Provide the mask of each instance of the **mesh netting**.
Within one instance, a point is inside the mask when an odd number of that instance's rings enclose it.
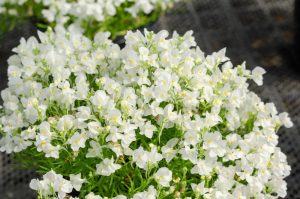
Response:
[[[280,112],[285,111],[289,112],[294,123],[294,127],[290,129],[281,129],[279,133],[280,139],[280,146],[284,153],[287,154],[289,164],[292,166],[292,174],[286,179],[288,184],[288,199],[293,199],[300,198],[300,100],[300,74],[293,71],[292,66],[300,67],[296,64],[296,59],[292,50],[294,36],[293,9],[295,0],[231,0],[227,1],[213,0],[192,0],[187,4],[183,3],[179,4],[171,11],[157,21],[151,28],[156,31],[162,29],[166,29],[170,31],[176,31],[182,34],[189,30],[193,30],[198,44],[202,50],[208,53],[216,51],[226,46],[227,48],[227,55],[232,59],[233,63],[238,64],[246,59],[248,67],[259,65],[264,67],[267,71],[263,88],[251,85],[251,89],[255,91],[266,102],[274,102]],[[0,198],[6,199],[13,198],[15,199],[34,198],[33,192],[29,190],[28,183],[35,174],[30,171],[21,171],[16,169],[9,156],[2,154],[0,156]],[[18,43],[20,33],[26,36],[30,35],[33,31],[28,30],[28,24],[25,28],[21,28],[13,34],[11,34],[5,40],[5,46],[0,47],[0,62],[2,69],[0,72],[0,90],[6,86],[6,70],[2,67],[6,65],[6,60],[9,54],[9,49]]]

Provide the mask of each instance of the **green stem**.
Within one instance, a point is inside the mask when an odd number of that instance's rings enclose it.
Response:
[[[162,121],[162,125],[161,123],[158,135],[158,140],[160,145],[161,139],[162,132],[164,128],[164,123],[166,122]]]

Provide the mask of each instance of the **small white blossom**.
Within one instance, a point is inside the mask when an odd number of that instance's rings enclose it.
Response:
[[[173,149],[174,147],[178,142],[178,138],[174,138],[170,140],[169,140],[165,146],[163,146],[161,150],[162,152],[163,157],[165,158],[167,162],[170,162],[175,156],[176,158],[177,150]]]
[[[135,194],[132,199],[146,199],[144,198],[151,199],[156,199],[157,197],[157,191],[152,185],[150,186],[149,186],[148,190],[141,192]]]
[[[110,176],[111,174],[115,173],[115,171],[121,168],[121,165],[117,164],[114,163],[114,159],[113,158],[109,159],[107,158],[105,159],[101,162],[102,163],[96,165],[97,168],[96,173],[100,175],[106,176]]]
[[[198,160],[197,164],[191,169],[191,173],[194,174],[204,175],[208,175],[212,172],[213,168],[212,166],[213,166],[209,161],[203,160]]]
[[[93,140],[92,139],[89,143],[91,147],[89,149],[87,154],[86,155],[87,158],[98,157],[100,157],[102,153],[102,149],[101,145],[97,142]]]
[[[81,178],[81,174],[80,173],[75,175],[73,174],[71,174],[70,177],[70,181],[75,190],[80,191],[81,188],[83,183],[86,182],[84,181],[86,180]]]
[[[84,148],[85,147],[86,137],[83,133],[75,132],[73,136],[68,140],[70,141],[68,141],[71,146],[71,147],[73,151],[77,151],[81,148]]]
[[[92,192],[89,193],[89,194],[85,196],[85,199],[102,199],[102,197],[98,195],[96,195]]]
[[[208,151],[208,155],[213,158],[217,156],[221,157],[224,156],[225,152],[226,152],[225,143],[222,139],[221,136],[222,135],[218,132],[211,133],[207,132],[207,134],[206,132],[203,139],[204,141],[203,145],[203,149],[204,149]]]
[[[74,123],[74,117],[71,115],[66,115],[61,118],[60,119],[58,123],[58,130],[61,131],[68,131],[73,127]]]
[[[155,180],[161,185],[165,187],[169,187],[171,185],[169,184],[172,179],[172,171],[171,171],[167,168],[165,167],[163,167],[159,169],[154,175]]]
[[[252,76],[253,82],[254,80],[256,84],[260,86],[263,84],[263,77],[262,77],[266,72],[263,68],[259,67],[256,67],[252,72]]]
[[[284,112],[285,113],[280,113],[279,116],[279,118],[283,125],[287,128],[291,128],[293,125],[292,121],[291,120],[288,116],[288,114]]]
[[[152,138],[153,134],[153,132],[157,130],[157,128],[148,121],[149,122],[145,123],[146,124],[142,126],[140,130],[140,134],[144,135],[149,138]]]
[[[209,189],[207,188],[205,188],[204,183],[205,182],[200,182],[202,183],[196,184],[192,183],[191,186],[193,190],[196,194],[196,195],[200,196],[199,195],[203,196],[208,193],[209,193]]]
[[[106,108],[105,105],[106,107],[108,100],[109,102],[109,98],[104,91],[100,90],[101,91],[97,91],[90,99],[93,105],[97,108]]]
[[[160,161],[162,160],[163,156],[159,153],[157,152],[157,148],[154,146],[153,145],[150,152],[146,151],[141,147],[133,151],[132,156],[133,160],[137,165],[140,168],[147,170],[149,166],[152,166],[156,164]]]
[[[64,179],[60,174],[56,174],[55,172],[51,170],[43,176],[43,180],[40,181],[36,179],[33,179],[30,183],[30,187],[31,189],[39,191],[42,195],[43,196],[50,196],[53,194],[52,190],[57,193],[59,199],[64,199],[66,195],[67,194],[72,192],[73,187],[69,181]]]

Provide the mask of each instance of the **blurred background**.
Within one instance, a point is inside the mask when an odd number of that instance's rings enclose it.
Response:
[[[189,30],[193,30],[197,43],[204,52],[208,54],[212,52],[217,51],[224,47],[227,47],[227,56],[231,59],[234,64],[240,64],[245,60],[249,69],[259,66],[265,67],[267,73],[264,79],[264,86],[260,87],[251,85],[251,90],[253,90],[266,102],[274,102],[279,112],[285,111],[289,113],[294,123],[294,127],[290,129],[280,129],[279,134],[280,138],[279,145],[288,158],[288,161],[292,168],[292,174],[286,179],[288,184],[288,199],[295,199],[300,198],[300,62],[300,0],[190,0],[189,3],[181,3],[175,6],[174,9],[163,16],[151,27],[152,30],[157,31],[164,29],[182,34]],[[17,165],[12,162],[9,156],[0,153],[0,199],[27,199],[34,198],[34,194],[28,187],[28,183],[36,175],[31,171],[16,170]],[[36,35],[36,30],[30,21],[21,25],[15,30],[9,33],[5,34],[4,39],[0,44],[0,89],[6,88],[7,78],[7,65],[6,60],[11,54],[11,49],[18,44],[20,38],[23,37],[27,38],[32,35]]]

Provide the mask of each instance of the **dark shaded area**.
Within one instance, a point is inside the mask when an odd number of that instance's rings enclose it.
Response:
[[[160,18],[161,19],[150,28],[156,31],[163,29],[171,31],[176,31],[182,34],[189,30],[193,30],[198,44],[204,52],[209,53],[219,50],[224,47],[227,47],[227,55],[232,59],[233,63],[238,64],[246,60],[248,68],[252,68],[258,65],[264,67],[267,71],[265,78],[263,87],[258,87],[251,84],[251,89],[255,91],[265,102],[274,102],[279,112],[288,111],[294,123],[294,127],[290,129],[281,129],[279,133],[280,139],[279,145],[288,158],[288,162],[292,167],[292,174],[287,178],[288,188],[288,199],[293,199],[300,198],[300,78],[299,67],[300,43],[300,0],[271,0],[191,0],[188,4],[180,3],[170,12]],[[1,193],[0,198],[6,199],[10,198],[19,199],[29,198],[32,193],[28,188],[28,182],[32,178],[33,172],[16,171],[11,165],[10,160],[7,156],[0,155],[0,191]],[[0,89],[6,88],[6,60],[10,53],[12,47],[16,46],[21,35],[27,37],[35,32],[30,24],[25,24],[13,33],[8,35],[4,42],[0,46]],[[297,9],[294,15],[294,7],[298,8]],[[298,23],[293,23],[295,18]]]
[[[300,1],[298,0],[296,0],[295,3],[295,45],[296,55],[300,56]],[[298,70],[300,70],[300,67],[298,67]]]

